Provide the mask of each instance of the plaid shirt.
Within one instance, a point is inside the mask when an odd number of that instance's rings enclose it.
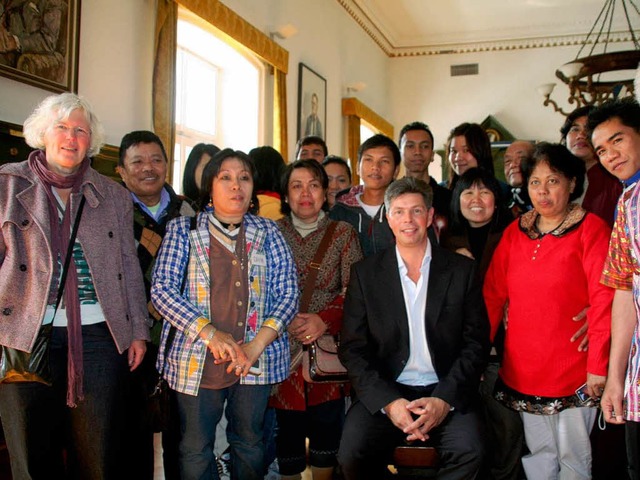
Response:
[[[197,335],[209,322],[209,294],[210,290],[208,212],[198,213],[198,228],[190,232],[190,218],[180,217],[170,222],[155,265],[151,295],[155,307],[166,320],[161,337],[161,345],[156,366],[160,371],[165,361],[164,376],[172,388],[182,393],[197,395],[202,375],[207,349]],[[276,225],[273,221],[247,214],[244,218],[245,238],[249,261],[247,270],[249,277],[249,301],[244,342],[252,341],[261,327],[270,327],[278,332],[278,338],[266,347],[260,359],[262,375],[241,377],[242,384],[272,384],[284,381],[289,374],[290,352],[286,328],[298,310],[299,295],[295,265],[290,249]],[[166,338],[171,325],[176,325],[177,331],[169,352],[165,351]],[[185,273],[184,293],[180,294]]]
[[[640,181],[625,189],[619,201],[617,217],[609,246],[609,252],[600,283],[622,290],[633,290],[633,294],[638,322],[635,328],[630,349],[625,386],[625,419],[640,422],[640,266],[639,262],[640,256],[640,219],[638,205],[640,201]]]

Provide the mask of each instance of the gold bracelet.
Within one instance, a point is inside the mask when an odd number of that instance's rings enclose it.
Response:
[[[208,347],[210,342],[215,334],[216,330],[216,328],[212,326],[212,327],[209,334],[208,335],[204,340],[203,338],[203,343],[204,343],[206,347]]]

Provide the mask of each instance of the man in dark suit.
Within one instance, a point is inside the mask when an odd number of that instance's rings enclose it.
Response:
[[[483,447],[480,417],[477,413],[479,380],[489,352],[489,326],[479,285],[476,281],[473,260],[448,252],[429,242],[427,231],[433,219],[431,188],[422,180],[406,177],[391,184],[384,195],[388,222],[396,238],[396,246],[369,257],[354,266],[345,301],[340,357],[347,369],[355,392],[355,399],[347,415],[338,457],[345,480],[383,478],[394,447],[405,442],[422,442],[429,439],[438,450],[441,460],[438,479],[473,479],[481,466]]]

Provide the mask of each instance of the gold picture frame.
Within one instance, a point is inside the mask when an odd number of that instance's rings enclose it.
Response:
[[[326,141],[327,86],[326,79],[303,63],[299,63],[298,106],[298,118],[297,125],[298,139],[310,135],[317,136]]]
[[[36,2],[4,2],[0,9],[0,75],[47,90],[58,93],[68,91],[77,93],[79,38],[81,0],[57,0]]]

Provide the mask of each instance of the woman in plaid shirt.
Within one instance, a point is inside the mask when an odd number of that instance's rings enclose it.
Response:
[[[263,419],[272,385],[284,381],[288,375],[290,358],[287,327],[298,309],[298,290],[296,269],[289,247],[274,222],[248,213],[252,199],[255,168],[250,158],[242,152],[226,149],[216,154],[203,173],[203,199],[194,229],[189,218],[181,217],[170,222],[156,264],[151,294],[154,305],[167,321],[164,326],[157,364],[177,396],[183,434],[180,446],[181,471],[183,478],[217,478],[214,455],[215,429],[226,403],[227,436],[231,449],[232,479],[262,479],[264,470]],[[177,330],[170,348],[166,344],[171,326]]]

